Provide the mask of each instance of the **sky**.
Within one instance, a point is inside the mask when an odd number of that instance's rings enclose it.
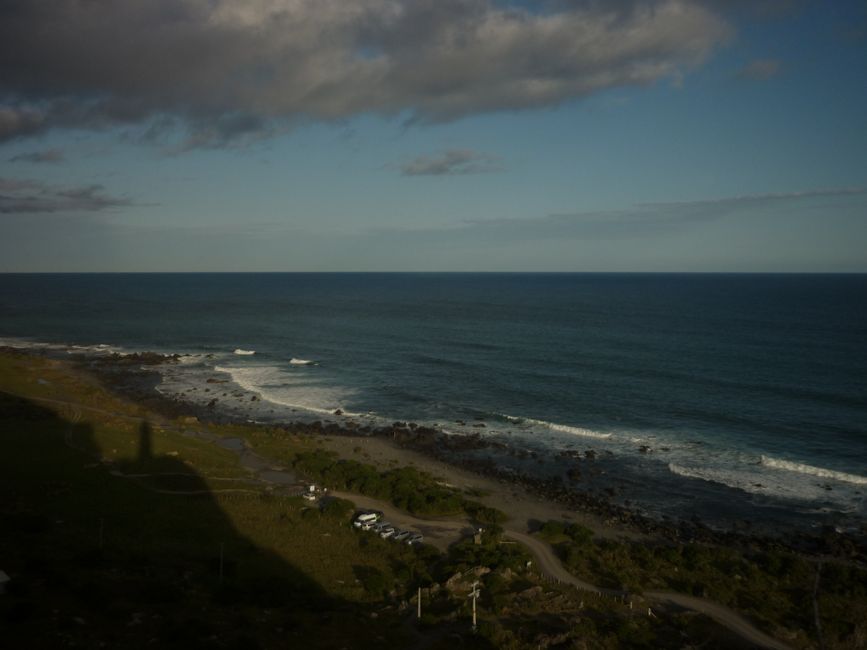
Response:
[[[867,272],[867,4],[861,0],[353,0],[3,0],[0,4],[0,272],[310,271],[813,272]]]

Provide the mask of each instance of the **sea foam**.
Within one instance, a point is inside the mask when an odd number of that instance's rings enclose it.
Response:
[[[586,428],[578,427],[525,417],[518,417],[505,414],[500,415],[510,421],[515,423],[547,428],[547,429],[582,437],[598,439],[607,439],[611,437],[611,433],[594,431]]]
[[[815,476],[821,478],[827,479],[859,485],[867,485],[867,477],[857,475],[795,462],[778,459],[762,455],[761,458],[761,465],[771,468]]]
[[[744,467],[723,468],[700,466],[688,466],[671,463],[668,466],[669,471],[679,476],[718,484],[752,494],[805,502],[834,503],[838,510],[849,511],[864,499],[851,489],[839,489],[831,490],[802,473],[793,473],[786,471],[775,471],[777,468],[754,463]]]
[[[277,366],[262,366],[243,367],[215,366],[214,371],[229,374],[233,382],[245,390],[256,394],[264,401],[277,405],[311,412],[323,415],[334,415],[334,411],[340,408],[346,417],[362,417],[364,414],[347,411],[341,404],[347,395],[345,391],[298,379]]]

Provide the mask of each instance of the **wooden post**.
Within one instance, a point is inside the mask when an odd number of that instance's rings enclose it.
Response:
[[[99,537],[99,549],[102,550],[104,543],[104,518],[100,518]]]
[[[472,630],[474,634],[477,630],[477,610],[476,603],[479,592],[478,588],[479,582],[474,580],[473,586],[473,590],[471,594],[473,599],[472,612]]]
[[[422,619],[421,618],[421,612],[422,606],[421,604],[422,590],[420,586],[418,589],[417,616],[418,620]]]
[[[223,582],[224,568],[224,543],[221,542],[220,545],[219,569],[219,582],[221,583]]]

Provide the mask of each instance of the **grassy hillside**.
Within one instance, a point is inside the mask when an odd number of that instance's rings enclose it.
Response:
[[[284,647],[288,639],[303,638],[307,647],[372,647],[386,641],[403,646],[409,639],[394,608],[383,611],[399,570],[419,564],[419,551],[367,536],[362,538],[349,527],[345,510],[332,517],[307,508],[300,498],[277,496],[248,481],[234,454],[204,442],[183,437],[159,424],[150,424],[134,406],[124,404],[52,361],[0,356],[0,430],[0,568],[14,578],[0,604],[5,641],[13,641],[9,647],[99,646],[145,647],[157,642],[174,647]],[[374,591],[369,590],[361,576],[380,575]],[[60,401],[79,402],[95,410],[61,405]],[[20,393],[56,402],[21,399]]]

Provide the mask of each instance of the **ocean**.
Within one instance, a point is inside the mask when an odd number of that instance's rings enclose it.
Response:
[[[216,411],[265,422],[328,420],[380,424],[400,420],[435,426],[454,435],[473,433],[534,453],[535,458],[496,457],[504,469],[564,477],[576,462],[596,478],[585,489],[608,489],[612,499],[655,517],[697,517],[722,528],[747,521],[773,526],[861,526],[867,523],[867,275],[564,274],[0,274],[0,344],[98,355],[142,351],[185,354],[179,363],[163,365],[159,391],[203,404],[216,398]]]

